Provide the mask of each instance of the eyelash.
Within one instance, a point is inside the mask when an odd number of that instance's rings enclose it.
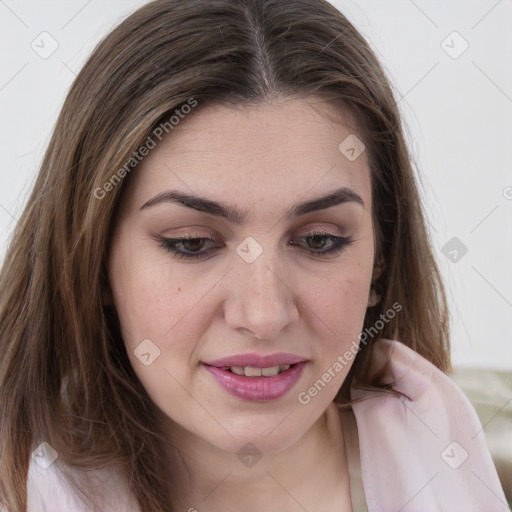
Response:
[[[163,237],[157,237],[161,247],[173,254],[173,257],[182,258],[191,260],[205,258],[211,253],[208,251],[188,253],[178,249],[176,247],[184,242],[200,240],[215,241],[214,239],[206,237],[202,237],[195,234],[191,236],[171,238]],[[304,250],[315,257],[325,258],[330,257],[334,257],[341,253],[348,245],[355,240],[349,238],[336,236],[329,233],[318,231],[314,231],[299,238],[299,240],[304,240],[315,237],[330,239],[334,242],[334,246],[325,251],[320,252],[315,250],[305,249]],[[290,245],[299,245],[293,243]]]

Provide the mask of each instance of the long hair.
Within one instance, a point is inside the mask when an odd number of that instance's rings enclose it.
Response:
[[[336,399],[341,401],[354,378],[363,385],[379,387],[366,373],[374,339],[381,337],[399,339],[444,371],[450,369],[448,320],[445,293],[431,249],[412,159],[408,151],[396,100],[385,73],[367,42],[340,12],[323,0],[156,0],[137,10],[100,42],[75,80],[61,110],[33,190],[11,240],[0,277],[0,502],[11,512],[22,512],[26,505],[26,479],[31,449],[44,440],[59,452],[59,461],[80,470],[115,466],[124,474],[143,512],[169,511],[166,473],[162,473],[162,434],[158,429],[152,402],[132,369],[123,342],[116,312],[105,298],[109,293],[106,262],[114,217],[124,185],[137,166],[133,156],[156,127],[193,99],[198,109],[215,104],[231,107],[265,103],[278,96],[324,98],[336,111],[352,113],[360,124],[370,166],[377,259],[383,262],[383,271],[374,284],[382,301],[367,310],[363,331],[372,334],[358,355]],[[403,310],[380,324],[378,320],[397,303]]]

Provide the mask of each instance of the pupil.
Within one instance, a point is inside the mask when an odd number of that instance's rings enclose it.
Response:
[[[313,247],[316,248],[322,248],[324,244],[325,238],[323,235],[314,235],[308,238],[311,240],[309,241],[313,240]]]
[[[204,244],[204,239],[201,239],[197,238],[199,239],[194,239],[184,240],[183,242],[184,246],[188,244],[188,247],[184,247],[188,250],[192,251],[196,251],[202,248]]]

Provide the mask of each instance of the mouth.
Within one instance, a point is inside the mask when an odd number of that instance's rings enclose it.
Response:
[[[242,363],[247,361],[247,356],[242,360],[240,355],[236,364],[225,364],[233,362],[233,358],[213,363],[203,363],[203,366],[221,387],[231,395],[246,401],[257,402],[265,402],[277,400],[289,392],[295,385],[299,379],[308,361],[303,358],[296,356],[281,357],[281,361],[285,359],[290,362],[281,362],[281,364],[275,364],[276,360],[275,355],[272,363],[262,363],[260,357],[258,365],[254,363],[243,365]],[[296,362],[292,361],[293,357]]]

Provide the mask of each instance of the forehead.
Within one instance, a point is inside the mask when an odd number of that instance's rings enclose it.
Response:
[[[351,187],[363,198],[366,204],[370,204],[370,174],[365,150],[355,160],[345,151],[346,141],[363,140],[352,118],[342,113],[334,119],[332,106],[319,100],[293,98],[276,100],[256,106],[231,108],[211,105],[196,109],[167,134],[138,166],[132,175],[129,196],[140,207],[150,196],[171,188],[205,196],[230,198],[234,202],[249,202],[255,205],[273,202],[280,207],[308,195],[318,195],[341,186]]]

